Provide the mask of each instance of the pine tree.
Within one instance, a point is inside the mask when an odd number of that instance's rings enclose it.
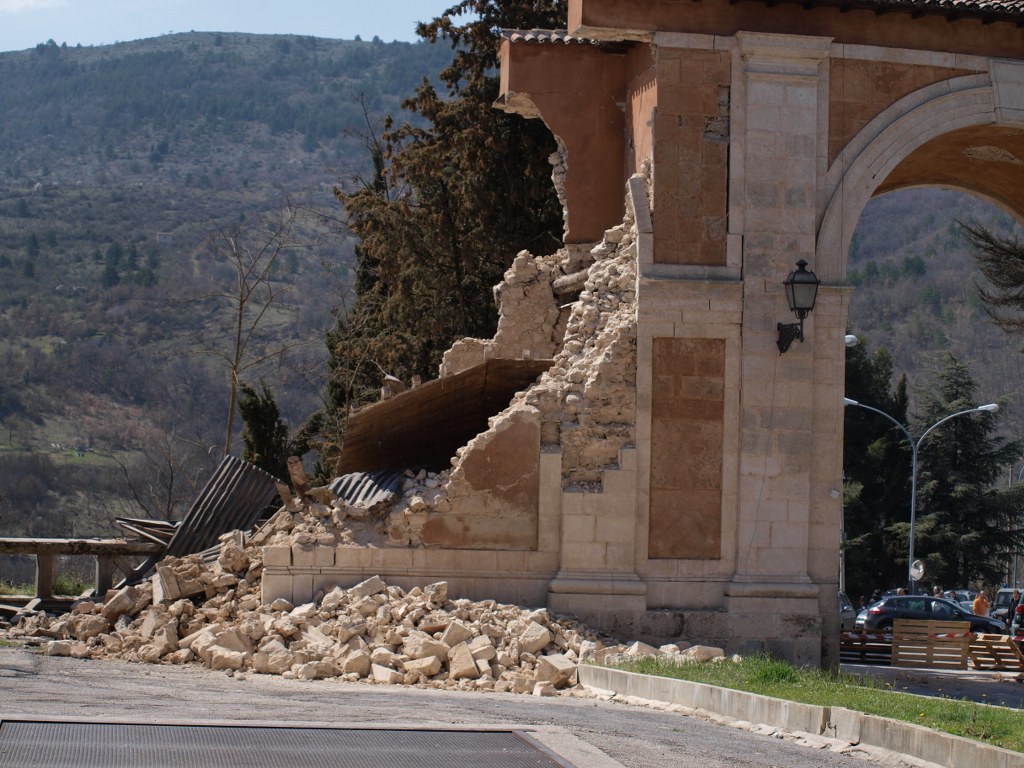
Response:
[[[851,407],[846,409],[844,436],[844,515],[846,584],[851,595],[870,595],[873,590],[902,583],[905,579],[906,532],[900,537],[900,524],[906,525],[909,517],[911,451],[902,432],[886,419],[865,409]],[[900,423],[906,424],[908,403],[906,379],[901,375],[893,387],[893,360],[887,349],[879,348],[871,356],[866,340],[861,338],[861,343],[847,350],[845,392],[848,397],[887,413]]]
[[[500,28],[555,27],[565,23],[565,0],[463,0],[430,22],[418,25],[417,33],[432,44],[447,40],[455,52],[452,64],[438,76],[447,93],[442,93],[426,78],[404,107],[416,115],[416,122],[397,125],[388,117],[381,134],[366,142],[375,171],[373,177],[351,188],[336,190],[347,214],[349,229],[358,237],[356,299],[328,335],[330,380],[328,408],[340,414],[378,391],[383,371],[408,381],[415,373],[426,379],[435,377],[443,353],[458,337],[490,337],[498,320],[491,291],[520,249],[539,254],[550,253],[560,246],[562,222],[547,159],[556,146],[544,123],[501,112],[492,106],[498,94],[497,54]],[[471,14],[471,21],[457,23],[457,16]]]
[[[950,420],[926,438],[918,453],[918,501],[916,553],[926,564],[926,572],[931,581],[948,586],[962,586],[975,583],[992,584],[1001,582],[1008,553],[1024,543],[1018,513],[1022,497],[1021,489],[1001,490],[997,487],[1005,467],[1022,457],[1022,440],[1010,441],[995,435],[1001,417],[999,412],[979,412]],[[947,415],[976,406],[976,384],[966,365],[949,353],[943,368],[936,372],[934,384],[920,393],[920,412],[914,420],[920,432]]]
[[[991,287],[978,286],[978,292],[986,311],[995,324],[1008,334],[1024,335],[1024,243],[1014,237],[1003,237],[982,226],[961,225],[969,241],[975,250],[975,260]]]
[[[280,418],[280,413],[272,392],[266,384],[261,381],[262,394],[248,383],[241,383],[239,390],[239,410],[245,425],[242,436],[244,445],[243,458],[279,479],[288,478],[287,460],[289,453],[287,424]]]

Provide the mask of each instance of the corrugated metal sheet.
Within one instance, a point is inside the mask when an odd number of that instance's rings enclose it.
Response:
[[[368,509],[393,497],[400,487],[404,476],[404,470],[386,470],[371,472],[353,472],[337,478],[328,486],[331,492],[351,506],[364,509]]]
[[[222,461],[186,514],[170,539],[164,551],[151,557],[136,569],[127,579],[127,583],[136,583],[148,575],[157,562],[168,555],[181,556],[201,552],[216,544],[220,535],[233,530],[250,530],[276,495],[276,479],[268,473],[237,457],[227,456]]]
[[[222,461],[214,475],[207,483],[169,542],[164,555],[184,555],[200,551],[217,543],[219,536],[228,531],[250,529],[276,494],[276,479],[268,473],[237,457],[227,456]]]

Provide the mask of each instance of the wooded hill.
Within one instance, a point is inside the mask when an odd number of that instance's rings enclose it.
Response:
[[[942,368],[947,351],[968,365],[977,382],[980,402],[1005,401],[1001,412],[1006,435],[1015,438],[1024,434],[1024,338],[1008,336],[989,320],[978,297],[977,286],[983,279],[959,223],[982,223],[1000,234],[1024,238],[1024,232],[1008,214],[978,198],[963,193],[937,189],[916,189],[888,194],[870,201],[854,235],[849,260],[848,282],[852,285],[850,320],[851,331],[864,339],[872,350],[880,346],[893,353],[895,375],[907,373],[912,415],[915,411],[915,387],[929,387],[933,381],[932,372]]]
[[[369,162],[364,142],[427,75],[437,73],[452,57],[444,45],[327,40],[313,37],[188,33],[109,46],[72,48],[47,42],[27,51],[0,54],[0,395],[0,530],[5,535],[93,534],[107,530],[113,513],[143,514],[134,500],[158,515],[193,497],[224,442],[229,370],[220,358],[232,345],[231,302],[210,294],[233,289],[237,278],[223,234],[237,235],[252,249],[258,248],[294,205],[302,209],[288,234],[305,247],[282,250],[272,272],[275,297],[248,349],[246,363],[286,347],[287,351],[244,371],[244,381],[269,383],[285,417],[295,427],[318,406],[326,355],[323,340],[334,308],[345,305],[353,247],[336,222],[341,212],[332,194],[334,185],[364,173]]]

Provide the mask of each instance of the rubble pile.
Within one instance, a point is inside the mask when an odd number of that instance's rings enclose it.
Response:
[[[404,591],[375,576],[347,589],[333,587],[314,602],[296,606],[281,598],[268,605],[260,604],[260,551],[237,532],[222,537],[218,561],[208,565],[197,555],[162,560],[152,583],[124,587],[103,603],[81,600],[69,614],[51,618],[44,615],[27,617],[8,632],[9,636],[46,639],[47,654],[170,664],[201,663],[208,668],[243,676],[251,672],[304,680],[334,678],[346,681],[550,695],[576,684],[576,665],[584,659],[614,661],[648,655],[670,655],[681,662],[724,658],[719,649],[612,645],[608,639],[570,619],[489,600],[450,599],[446,581]]]
[[[636,385],[636,225],[628,209],[622,224],[606,232],[603,241],[590,252],[596,260],[590,268],[579,299],[570,315],[562,346],[551,367],[535,386],[516,396],[509,409],[532,408],[540,412],[542,444],[560,447],[562,452],[563,478],[566,486],[590,484],[600,482],[601,470],[617,465],[619,449],[635,442]]]

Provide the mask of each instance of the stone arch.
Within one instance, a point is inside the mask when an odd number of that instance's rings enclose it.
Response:
[[[826,173],[824,192],[825,204],[821,213],[816,244],[817,273],[827,282],[840,283],[845,280],[848,254],[855,228],[868,201],[907,158],[930,142],[962,132],[1013,131],[1024,145],[1024,65],[1016,62],[994,61],[986,73],[958,77],[924,87],[896,101],[867,124],[842,150]],[[1020,218],[1024,214],[1024,205],[1012,203],[972,186],[965,178],[963,184],[947,184],[986,198],[1010,210]],[[903,172],[896,188],[914,187],[913,176]],[[919,185],[932,185],[937,182],[922,178]]]

